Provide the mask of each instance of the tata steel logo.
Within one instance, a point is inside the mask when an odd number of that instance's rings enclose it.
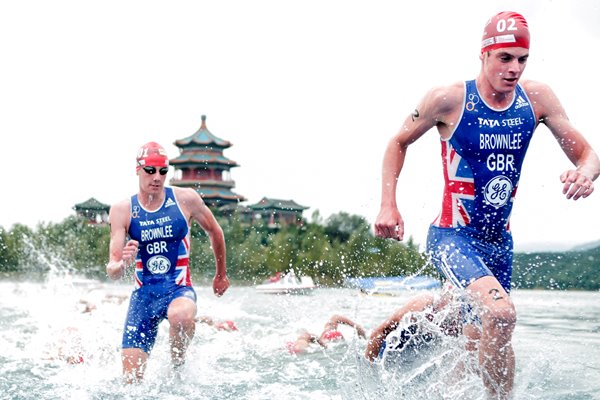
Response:
[[[156,274],[164,274],[170,269],[171,265],[169,259],[161,255],[157,255],[152,257],[148,260],[146,264],[147,268],[151,273]]]
[[[497,208],[504,206],[509,200],[511,196],[513,190],[513,186],[511,180],[505,176],[501,175],[502,176],[497,176],[490,180],[486,185],[484,191],[484,197],[487,202],[488,203]]]

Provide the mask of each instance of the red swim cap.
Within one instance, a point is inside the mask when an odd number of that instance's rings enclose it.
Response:
[[[527,23],[524,17],[516,12],[506,11],[497,14],[488,20],[485,26],[482,39],[481,49],[481,53],[499,48],[514,47],[520,47],[529,49],[530,40],[530,36]]]
[[[169,163],[166,151],[162,146],[155,142],[148,142],[139,149],[137,155],[136,159],[137,163],[136,169],[138,170],[143,167],[147,166],[162,167],[167,167]]]
[[[326,331],[324,335],[323,333],[323,338],[331,341],[339,340],[343,340],[344,339],[342,333],[339,331],[335,330]]]

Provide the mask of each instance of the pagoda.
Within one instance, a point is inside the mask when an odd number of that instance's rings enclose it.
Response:
[[[77,216],[81,217],[91,224],[107,224],[110,209],[110,205],[102,203],[93,197],[83,202],[76,204],[72,207],[75,211]]]
[[[231,191],[235,187],[235,183],[230,176],[230,169],[239,166],[236,162],[229,159],[223,155],[223,150],[232,146],[230,142],[219,138],[211,133],[206,127],[206,115],[201,116],[201,127],[191,136],[177,140],[173,143],[181,150],[179,156],[169,161],[175,167],[175,177],[169,181],[173,186],[194,188],[198,192],[209,207],[216,208],[229,204],[238,203],[246,200],[244,197]]]
[[[253,217],[253,221],[262,220],[266,222],[269,227],[276,227],[284,225],[302,225],[302,212],[309,208],[298,204],[292,200],[285,200],[263,197],[259,202],[248,206],[254,213]]]

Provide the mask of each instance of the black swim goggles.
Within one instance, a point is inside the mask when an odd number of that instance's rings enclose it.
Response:
[[[151,175],[155,174],[157,171],[157,168],[153,166],[146,166],[142,168],[145,172]],[[169,168],[167,167],[161,167],[158,171],[160,174],[161,175],[166,175],[168,172]]]

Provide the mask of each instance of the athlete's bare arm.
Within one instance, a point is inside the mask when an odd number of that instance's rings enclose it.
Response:
[[[218,296],[223,295],[230,285],[227,277],[226,260],[226,250],[223,232],[221,228],[210,209],[206,205],[200,196],[195,190],[191,189],[174,188],[178,200],[189,219],[198,222],[209,238],[215,259],[216,266],[215,275],[213,282],[213,291]]]
[[[396,202],[397,181],[403,166],[408,146],[436,125],[440,134],[444,138],[449,136],[460,114],[464,92],[464,83],[457,83],[451,86],[436,88],[429,91],[412,114],[407,117],[401,129],[389,142],[384,154],[382,173],[382,186],[380,211],[375,223],[375,235],[382,237],[403,240],[404,230],[404,223]]]
[[[331,316],[329,320],[325,325],[325,329],[321,336],[326,333],[327,330],[331,330],[336,329],[339,324],[343,324],[355,329],[360,337],[366,338],[366,333],[363,327],[355,322],[344,316],[335,314],[335,315]]]
[[[433,305],[433,296],[430,294],[422,294],[410,300],[403,306],[396,311],[387,319],[383,323],[373,330],[366,347],[365,356],[369,361],[373,361],[378,355],[382,345],[387,335],[397,328],[398,324],[402,321],[403,317],[408,313],[422,311]]]
[[[109,262],[106,267],[107,274],[112,279],[119,279],[123,276],[125,267],[134,261],[138,250],[138,242],[134,240],[130,240],[125,243],[129,226],[130,210],[130,205],[129,200],[124,200],[113,205],[110,210],[109,217],[111,232],[109,248]]]
[[[600,161],[597,154],[579,131],[573,126],[559,100],[549,86],[535,81],[523,81],[523,86],[527,91],[528,95],[533,103],[537,119],[548,127],[571,162],[575,165],[576,169],[568,170],[561,174],[560,179],[563,184],[563,192],[567,198],[575,200],[589,196],[594,190],[593,181],[600,175]]]

